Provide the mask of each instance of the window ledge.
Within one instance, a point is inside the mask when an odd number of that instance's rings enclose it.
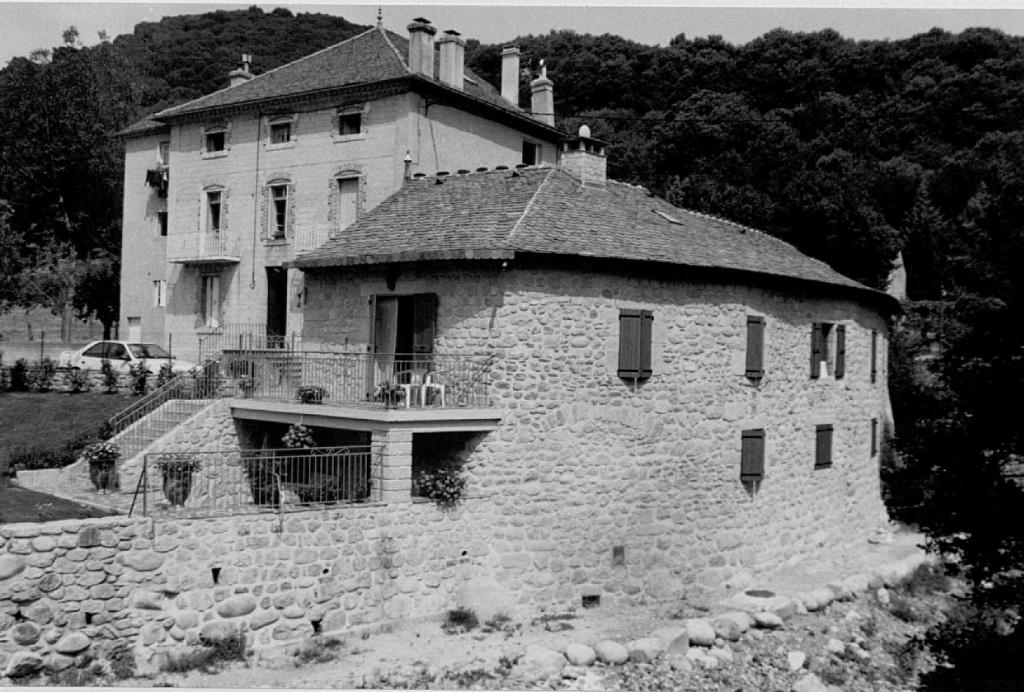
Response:
[[[287,237],[276,237],[274,238],[267,238],[263,240],[264,246],[283,246],[288,245],[291,241],[291,239]]]
[[[225,157],[229,154],[227,150],[220,150],[222,151],[206,152],[202,152],[201,157],[203,159],[213,159]]]
[[[264,147],[267,151],[295,148],[297,140],[293,138],[289,141],[275,144],[265,143]]]
[[[356,134],[345,135],[333,134],[332,139],[334,143],[340,143],[363,140],[367,137],[365,132],[361,132]]]

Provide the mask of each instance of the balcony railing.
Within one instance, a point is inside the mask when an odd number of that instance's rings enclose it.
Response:
[[[296,226],[295,239],[295,251],[297,255],[314,249],[322,245],[337,234],[335,226],[328,224],[300,224]]]
[[[244,351],[269,349],[294,351],[302,349],[302,336],[294,332],[282,335],[270,333],[264,323],[227,323],[199,337],[199,350],[201,357],[210,357],[224,350]]]
[[[228,387],[233,386],[238,396],[316,404],[397,408],[464,407],[489,407],[490,372],[493,356],[456,356],[440,354],[386,354],[315,352],[301,352],[270,348],[262,350],[224,350],[222,365]]]
[[[381,448],[372,446],[346,446],[257,450],[159,453],[146,455],[139,478],[133,480],[135,490],[131,512],[151,517],[178,511],[192,515],[233,514],[266,511],[280,512],[379,502],[381,497]]]
[[[167,244],[167,261],[179,263],[234,262],[240,261],[240,253],[238,236],[226,230],[218,232],[204,232],[172,233],[168,235]]]

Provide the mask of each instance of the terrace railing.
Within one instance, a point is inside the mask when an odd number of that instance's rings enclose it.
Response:
[[[192,515],[235,514],[266,511],[285,512],[380,502],[381,496],[381,475],[382,455],[380,446],[346,446],[300,449],[280,449],[146,454],[140,475],[137,480],[130,514],[137,512],[147,516],[184,512]]]
[[[425,407],[489,407],[490,374],[493,356],[460,356],[437,354],[294,352],[282,349],[248,350],[226,349],[223,354],[222,367],[228,383],[234,385],[239,396],[258,398],[341,405],[363,405],[400,408]]]
[[[270,333],[264,323],[228,323],[203,334],[199,339],[200,358],[216,355],[225,350],[261,350],[270,349],[294,351],[302,348],[302,336],[296,333],[278,335]]]
[[[172,233],[167,236],[167,261],[179,263],[221,261],[231,261],[236,262],[240,260],[240,248],[238,234],[225,230],[218,232],[200,232]]]

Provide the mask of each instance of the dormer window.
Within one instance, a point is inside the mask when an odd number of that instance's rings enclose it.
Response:
[[[225,150],[226,141],[225,132],[222,128],[217,130],[207,131],[205,137],[205,152],[208,153],[221,152]]]

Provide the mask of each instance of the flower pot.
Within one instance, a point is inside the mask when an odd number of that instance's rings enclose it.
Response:
[[[89,468],[89,473],[90,479],[97,491],[115,490],[118,486],[117,480],[116,463],[90,463]]]

